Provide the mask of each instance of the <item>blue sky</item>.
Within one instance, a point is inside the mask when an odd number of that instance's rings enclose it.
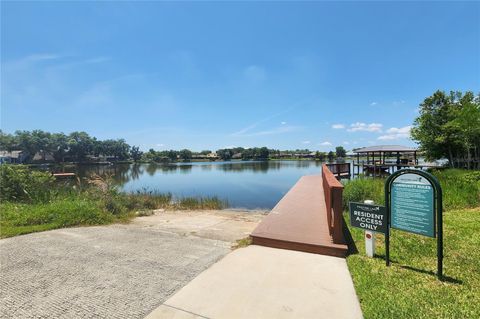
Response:
[[[480,4],[476,2],[257,2],[233,3],[205,2],[105,2],[101,3],[83,2],[1,2],[1,129],[7,131],[41,129],[53,132],[82,130],[101,139],[122,138],[144,149],[214,149],[231,146],[265,146],[283,149],[307,148],[326,151],[343,144],[347,149],[375,144],[397,144],[412,145],[408,132],[421,101],[436,90],[480,90]]]

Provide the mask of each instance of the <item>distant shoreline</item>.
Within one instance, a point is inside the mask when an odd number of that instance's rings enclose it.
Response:
[[[323,162],[328,163],[329,161],[324,161],[314,158],[271,158],[267,159],[254,159],[244,160],[240,159],[222,160],[200,160],[178,161],[159,162],[143,161],[124,161],[90,162],[53,162],[35,163],[17,164],[20,165],[24,165],[32,167],[51,166],[74,166],[81,165],[79,166],[98,165],[98,166],[105,165],[132,164],[177,164],[200,163],[219,163],[230,162],[234,163],[255,162],[282,161],[310,161]],[[344,161],[354,159],[350,157],[345,157],[347,158],[343,158]],[[339,159],[335,159],[333,162],[337,161]]]

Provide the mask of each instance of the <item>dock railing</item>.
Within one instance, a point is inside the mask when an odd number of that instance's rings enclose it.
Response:
[[[322,164],[322,179],[325,198],[326,207],[327,211],[327,220],[330,232],[334,243],[340,244],[345,242],[343,234],[342,196],[343,192],[343,185],[340,183],[329,169],[326,164]]]
[[[351,173],[351,168],[350,163],[330,163],[326,164],[328,168],[331,172],[332,174],[337,176],[337,178],[346,177],[350,177]]]

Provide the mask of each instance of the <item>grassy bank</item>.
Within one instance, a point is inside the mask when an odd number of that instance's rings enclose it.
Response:
[[[436,176],[442,186],[443,194],[443,202],[445,210],[480,207],[480,171],[471,171],[456,169],[448,169],[444,170],[435,170],[430,173]],[[344,209],[347,210],[349,201],[362,201],[366,199],[374,200],[378,204],[384,204],[384,185],[385,179],[364,177],[351,180],[346,182],[345,186],[343,199]]]
[[[101,225],[117,222],[126,222],[137,215],[148,215],[150,211],[157,209],[180,210],[219,209],[227,208],[227,203],[215,197],[186,197],[173,200],[169,194],[146,195],[142,194],[124,194],[120,193],[112,198],[102,198],[84,194],[64,196],[57,196],[49,201],[36,203],[4,202],[0,203],[0,238],[4,238],[29,233],[67,227],[78,226]]]
[[[480,208],[448,211],[444,213],[444,281],[439,281],[436,276],[436,239],[429,238],[400,231],[392,230],[391,241],[391,267],[385,267],[384,236],[377,235],[376,258],[366,258],[362,229],[350,228],[359,252],[346,258],[365,318],[480,318],[480,268],[479,264],[480,256]]]
[[[391,267],[385,267],[385,258],[384,235],[376,235],[377,249],[375,258],[366,257],[362,230],[350,227],[351,234],[360,253],[348,256],[347,261],[365,318],[480,318],[480,289],[480,267],[478,261],[480,257],[480,187],[480,171],[445,170],[433,172],[440,181],[444,194],[444,281],[439,281],[436,276],[436,239],[421,236],[392,229],[391,240]],[[383,180],[359,179],[345,183],[345,208],[348,201],[362,201],[368,198],[380,203],[384,203]],[[348,223],[348,214],[344,214]]]
[[[222,209],[227,207],[227,203],[216,197],[188,197],[174,198],[171,194],[145,190],[131,194],[121,192],[107,179],[96,177],[86,181],[79,181],[74,185],[69,184],[59,185],[49,173],[31,171],[28,167],[3,165],[0,168],[0,238],[59,228],[86,225],[101,225],[116,222],[124,222],[139,214],[143,215],[154,209],[189,210],[204,209]]]

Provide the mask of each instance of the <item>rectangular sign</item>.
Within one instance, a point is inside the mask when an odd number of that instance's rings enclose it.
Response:
[[[435,226],[434,195],[432,185],[427,181],[420,178],[412,179],[403,176],[393,182],[391,189],[391,227],[402,230],[430,237],[435,237]]]
[[[350,202],[350,218],[351,226],[363,229],[381,233],[386,233],[387,227],[387,214],[386,207],[382,206],[365,204],[362,203]]]

